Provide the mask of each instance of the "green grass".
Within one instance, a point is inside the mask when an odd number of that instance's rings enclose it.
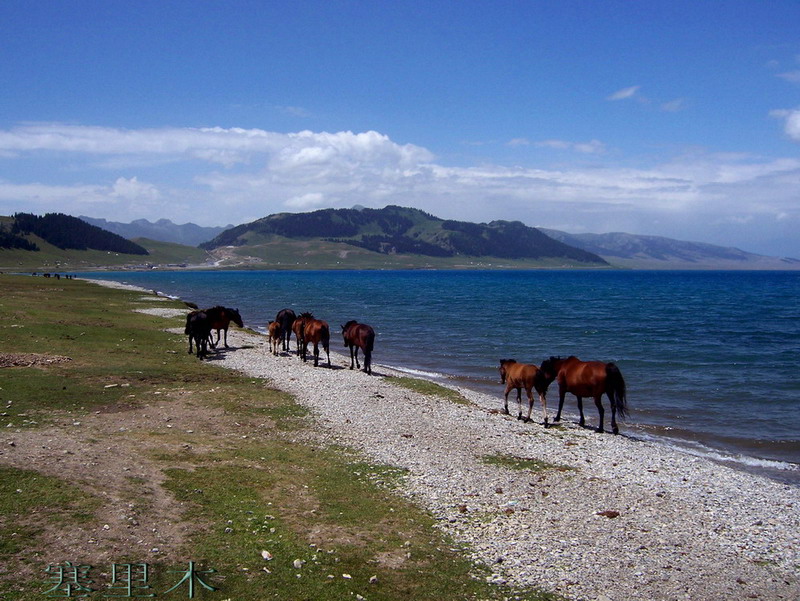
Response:
[[[430,381],[403,376],[399,377],[391,377],[392,384],[408,389],[421,394],[438,397],[458,404],[467,405],[473,404],[460,393],[454,390]]]
[[[495,455],[487,455],[481,458],[483,462],[489,465],[494,465],[520,471],[525,471],[540,472],[549,470],[564,471],[571,471],[575,469],[571,467],[562,465],[555,464],[532,458],[521,458],[510,455],[500,454]]]
[[[133,460],[152,463],[166,476],[164,486],[184,508],[189,540],[172,556],[157,560],[142,550],[110,561],[151,561],[154,591],[163,593],[187,560],[217,570],[210,580],[220,591],[198,593],[199,598],[217,601],[279,599],[340,600],[361,595],[368,600],[429,599],[439,601],[475,599],[550,599],[534,590],[515,591],[485,582],[486,571],[472,565],[435,526],[431,517],[393,492],[404,476],[403,469],[373,465],[349,450],[302,443],[304,429],[315,427],[307,411],[285,393],[270,388],[267,382],[201,362],[186,353],[184,337],[162,331],[182,323],[132,312],[142,304],[142,293],[108,289],[84,282],[1,275],[0,284],[0,350],[70,356],[69,362],[33,367],[13,367],[0,369],[0,407],[10,431],[40,428],[66,413],[79,422],[88,412],[112,415],[128,407],[169,417],[171,402],[220,412],[219,422],[191,435],[181,428],[107,434],[84,423],[82,434],[101,448],[126,441],[141,455]],[[0,559],[33,567],[47,545],[42,529],[78,521],[98,530],[104,525],[94,513],[104,495],[82,492],[79,484],[32,472],[3,467],[0,476]],[[42,565],[34,577],[0,575],[0,597],[12,601],[40,601],[45,585]],[[459,402],[452,390],[404,377],[393,382]],[[140,486],[117,490],[124,503],[146,506],[148,499],[135,497]],[[91,557],[92,547],[76,541],[75,551]],[[159,306],[183,307],[178,301],[160,301]],[[265,562],[260,552],[269,551],[274,559]],[[37,520],[28,519],[28,507],[36,511]],[[176,591],[166,598],[183,596]]]

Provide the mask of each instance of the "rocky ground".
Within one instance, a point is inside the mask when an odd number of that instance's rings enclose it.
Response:
[[[346,369],[350,360],[336,354],[331,368],[302,363],[294,354],[270,355],[265,337],[232,331],[232,339],[239,348],[218,355],[214,363],[271,381],[313,411],[322,438],[357,448],[369,458],[409,470],[401,490],[437,516],[441,528],[457,540],[467,543],[475,560],[492,566],[494,580],[521,585],[543,586],[575,599],[666,600],[800,599],[800,489],[726,467],[656,444],[621,435],[598,434],[571,424],[548,429],[498,414],[502,396],[492,397],[462,390],[472,405],[463,405],[411,392],[392,384],[388,368],[375,365],[372,376]],[[485,458],[507,455],[551,464],[543,472],[488,465]]]

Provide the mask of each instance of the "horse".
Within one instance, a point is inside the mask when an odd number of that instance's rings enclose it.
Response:
[[[304,348],[304,338],[305,318],[302,316],[307,314],[300,314],[302,315],[296,318],[292,325],[291,331],[295,334],[296,342],[296,352],[297,356],[302,358],[301,348]]]
[[[371,375],[371,355],[374,347],[375,333],[372,327],[366,324],[362,324],[352,320],[341,326],[344,343],[344,346],[349,348],[350,352],[351,362],[350,369],[352,370],[354,366],[354,359],[357,369],[361,368],[358,359],[358,349],[362,349],[364,356],[364,372]]]
[[[516,389],[519,411],[517,419],[522,420],[522,410],[521,389],[525,389],[529,402],[528,414],[524,421],[526,423],[531,421],[531,414],[534,403],[532,392],[535,387],[542,407],[545,428],[549,427],[546,403],[546,394],[548,385],[542,372],[537,366],[519,363],[513,359],[501,359],[499,369],[501,383],[506,384],[504,399],[504,413],[509,416],[508,401],[508,395],[512,389]]]
[[[302,357],[304,362],[307,360],[307,345],[311,342],[314,346],[314,367],[318,366],[319,356],[319,346],[321,343],[327,355],[328,365],[329,368],[331,364],[329,350],[330,330],[326,321],[315,319],[311,313],[302,313],[300,317],[303,321]]]
[[[220,340],[220,330],[224,330],[224,344],[225,348],[229,348],[227,341],[228,328],[232,320],[238,327],[243,327],[243,322],[238,309],[233,309],[219,306],[204,310],[211,322],[211,329],[216,330],[217,336],[216,342],[212,342],[212,347],[216,348]]]
[[[280,323],[277,321],[271,321],[268,325],[268,334],[270,349],[271,353],[276,356],[279,354],[279,349],[281,345],[282,337],[282,329]]]
[[[196,310],[189,313],[186,320],[185,333],[189,338],[189,348],[188,353],[192,355],[192,344],[194,341],[195,347],[196,355],[200,360],[208,354],[208,342],[212,336],[211,331],[211,321],[206,313],[203,311]]]
[[[606,394],[610,401],[612,413],[611,424],[613,433],[618,434],[619,430],[616,421],[617,410],[623,419],[627,413],[626,388],[625,382],[619,369],[614,363],[604,363],[600,361],[582,361],[573,356],[564,359],[557,357],[552,357],[541,364],[540,368],[548,385],[554,380],[558,380],[559,390],[559,408],[554,421],[559,422],[566,392],[576,395],[580,414],[580,426],[585,428],[582,397],[593,397],[599,413],[599,425],[596,432],[604,433],[604,409],[602,405],[602,395]]]
[[[296,315],[294,311],[288,308],[284,308],[277,313],[275,321],[279,323],[281,330],[281,339],[283,351],[288,351],[292,332],[292,326],[296,319]]]

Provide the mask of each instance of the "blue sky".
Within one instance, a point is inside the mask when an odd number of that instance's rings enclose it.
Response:
[[[0,214],[61,212],[126,222],[141,218],[214,225],[243,223],[277,212],[394,204],[420,208],[440,217],[482,222],[507,218],[575,233],[621,231],[713,243],[765,254],[800,257],[800,1],[698,1],[359,2],[199,2],[3,0],[0,13]]]

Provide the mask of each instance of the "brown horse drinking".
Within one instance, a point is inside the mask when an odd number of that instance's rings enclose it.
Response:
[[[319,345],[321,344],[327,355],[328,366],[331,367],[329,350],[330,332],[327,322],[321,320],[315,319],[311,313],[303,313],[300,317],[303,321],[304,326],[303,329],[302,354],[303,361],[307,361],[307,345],[312,342],[314,353],[314,367],[318,366],[319,356]]]
[[[375,333],[372,327],[366,324],[362,324],[352,320],[341,326],[344,342],[344,346],[349,348],[350,352],[351,362],[350,369],[352,370],[354,366],[354,361],[357,368],[361,368],[358,358],[358,354],[359,348],[362,349],[364,357],[364,371],[371,376],[371,355],[374,347]]]
[[[548,428],[548,418],[546,404],[546,393],[548,385],[542,373],[537,366],[519,363],[513,359],[501,359],[499,369],[502,384],[506,384],[505,393],[504,413],[508,415],[508,395],[512,389],[516,389],[519,409],[518,419],[522,419],[522,410],[521,389],[525,389],[529,402],[528,414],[524,421],[527,422],[531,421],[531,414],[534,403],[532,391],[535,387],[542,407],[544,422],[544,426]]]
[[[217,336],[216,341],[211,343],[212,347],[216,348],[220,340],[220,330],[224,330],[224,344],[225,348],[229,348],[227,341],[228,328],[232,320],[238,327],[243,327],[243,322],[238,309],[233,309],[220,306],[216,306],[205,311],[211,323],[211,329],[216,330]]]
[[[604,410],[602,404],[602,395],[606,394],[610,401],[612,413],[611,426],[614,434],[618,434],[616,419],[617,410],[623,419],[627,414],[626,393],[626,386],[620,371],[614,363],[605,363],[598,361],[582,361],[572,355],[565,359],[552,357],[541,364],[540,368],[548,385],[554,380],[558,380],[559,390],[559,407],[554,422],[560,421],[565,395],[568,391],[577,397],[581,428],[585,426],[582,401],[584,397],[593,397],[599,413],[598,433],[604,432]]]

